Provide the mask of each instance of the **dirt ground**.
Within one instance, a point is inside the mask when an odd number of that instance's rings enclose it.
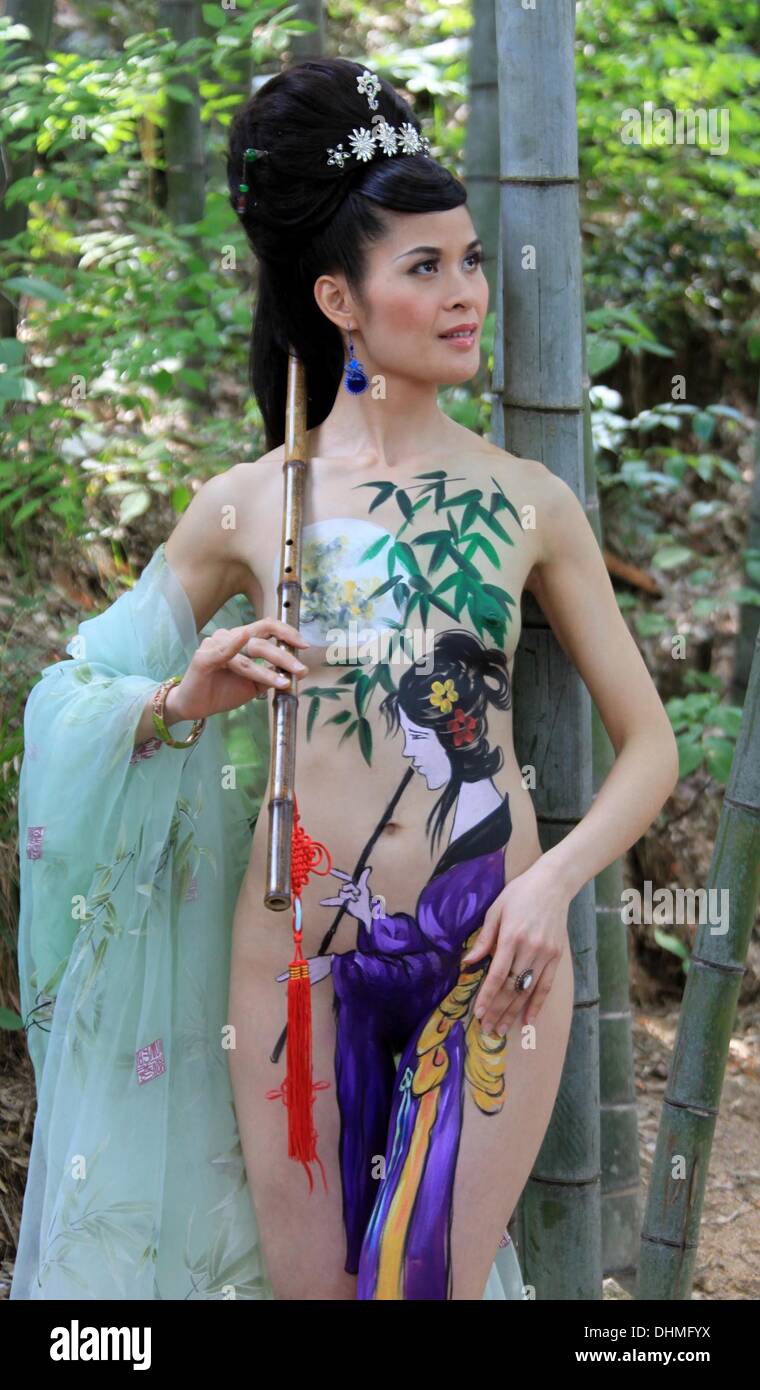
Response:
[[[760,1009],[756,1003],[740,1006],[734,1026],[712,1147],[702,1218],[693,1293],[695,1300],[753,1300],[760,1297],[760,1107],[758,1076],[760,1069]],[[642,1213],[645,1205],[668,1070],[678,1019],[677,1007],[657,1012],[634,1012],[635,1073],[638,1096],[639,1142],[642,1177]]]
[[[760,1067],[760,1004],[741,1005],[736,1018],[714,1138],[702,1221],[693,1297],[708,1300],[753,1300],[760,1297],[760,1154],[756,1138],[760,1129],[760,1091],[757,1084]],[[0,1074],[0,1299],[8,1299],[34,1112],[34,1090],[31,1063],[19,1044],[5,1057]],[[678,1016],[677,1007],[634,1011],[634,1042],[642,1184],[642,1215]],[[604,1282],[604,1298],[625,1299],[632,1295],[611,1278]]]

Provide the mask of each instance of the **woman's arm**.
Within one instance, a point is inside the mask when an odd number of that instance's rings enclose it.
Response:
[[[577,826],[541,858],[542,870],[552,872],[571,900],[586,883],[628,849],[651,824],[678,781],[679,756],[674,732],[655,686],[620,610],[597,540],[578,499],[566,483],[546,470],[537,504],[540,557],[525,586],[535,595],[562,649],[581,675],[601,716],[616,753],[616,761],[590,807]]]
[[[198,633],[228,599],[239,593],[252,594],[252,573],[239,555],[237,529],[224,527],[222,523],[230,508],[236,506],[238,485],[234,467],[207,480],[194,496],[166,542],[165,557],[177,576],[192,607]],[[154,736],[151,694],[147,700],[135,733],[135,747]],[[170,728],[186,718],[178,707],[181,699],[175,686],[168,692],[164,708],[166,725]]]
[[[487,913],[475,946],[463,959],[475,962],[491,950],[494,957],[479,992],[475,1012],[484,1031],[505,1034],[523,1009],[523,1026],[535,1021],[550,990],[566,941],[568,904],[588,881],[628,849],[651,823],[677,782],[679,761],[675,735],[644,662],[620,612],[599,546],[579,501],[568,485],[544,468],[536,487],[538,558],[526,584],[539,603],[562,649],[581,675],[600,714],[616,753],[616,761],[589,809],[575,827],[525,871],[510,881]],[[533,983],[526,995],[509,986],[509,972],[533,968]]]

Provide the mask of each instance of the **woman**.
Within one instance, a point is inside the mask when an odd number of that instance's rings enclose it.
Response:
[[[475,375],[488,292],[463,186],[429,156],[407,103],[362,66],[338,59],[303,62],[269,80],[234,118],[228,163],[231,197],[260,264],[250,375],[266,426],[268,452],[206,482],[130,593],[87,624],[27,701],[20,809],[22,836],[21,992],[40,1094],[13,1297],[367,1299],[504,1297],[493,1259],[550,1121],[569,1034],[574,990],[566,911],[575,893],[649,826],[677,779],[676,741],[656,691],[622,618],[594,536],[572,491],[543,467],[490,445],[440,412],[435,391]],[[302,892],[303,955],[310,958],[315,1116],[322,1178],[312,1190],[287,1148],[283,980],[291,946],[287,921],[263,908],[268,817],[253,820],[239,722],[213,717],[237,709],[256,738],[267,693],[286,671],[299,677],[297,792],[302,826],[329,849],[339,893],[312,877]],[[590,689],[618,755],[588,814],[561,843],[542,855],[531,800],[513,752],[510,693],[523,589],[531,590]],[[240,596],[265,616],[277,611],[287,344],[304,361],[309,397],[302,612],[299,631],[268,617],[245,623]],[[388,722],[401,726],[413,771],[402,778]],[[325,906],[349,908],[333,925],[325,952]]]

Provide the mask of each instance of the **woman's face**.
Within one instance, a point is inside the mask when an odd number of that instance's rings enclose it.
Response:
[[[390,235],[369,248],[367,273],[362,288],[362,303],[354,306],[353,322],[362,336],[357,353],[369,375],[401,376],[441,385],[456,384],[468,380],[479,370],[480,336],[488,305],[488,283],[480,264],[481,246],[466,205],[445,211],[421,214],[392,213]],[[462,325],[472,325],[472,337],[452,341],[441,336]]]
[[[414,768],[424,776],[429,790],[438,789],[450,780],[452,773],[449,757],[434,730],[426,728],[411,721],[399,706],[399,718],[405,737],[403,756],[412,758]]]

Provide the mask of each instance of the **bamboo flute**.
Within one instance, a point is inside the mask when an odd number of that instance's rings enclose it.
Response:
[[[306,390],[304,365],[291,347],[289,351],[288,365],[283,473],[283,501],[279,583],[278,590],[278,619],[298,629],[300,621],[303,514],[306,472]],[[291,860],[294,802],[298,692],[297,676],[291,674],[288,686],[274,691],[268,810],[269,818],[265,906],[277,912],[291,908]],[[289,645],[278,640],[280,647]]]

